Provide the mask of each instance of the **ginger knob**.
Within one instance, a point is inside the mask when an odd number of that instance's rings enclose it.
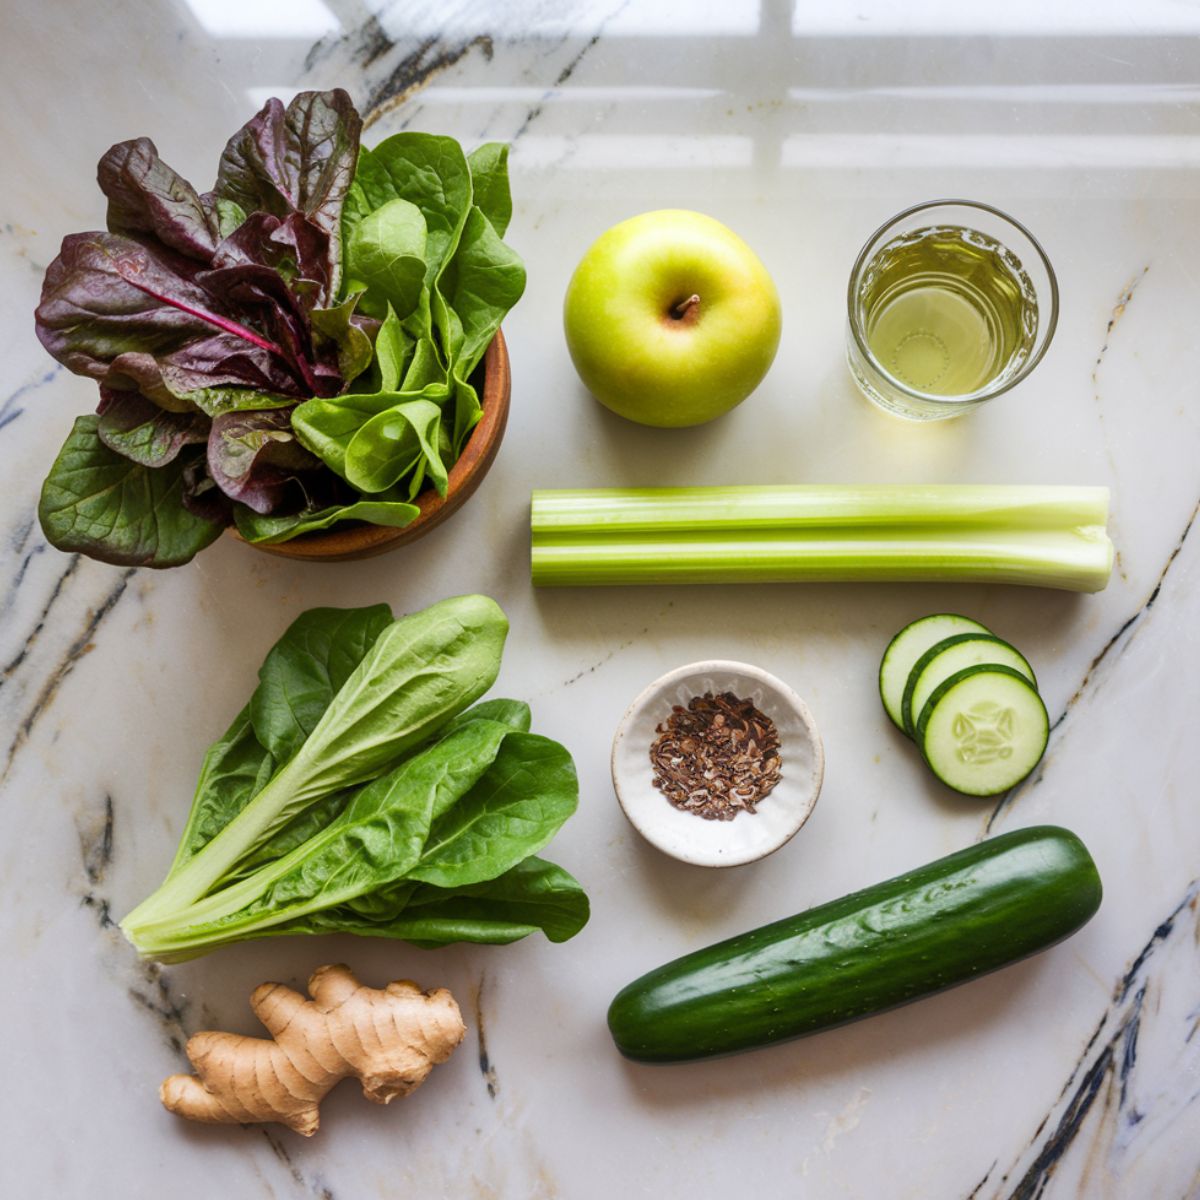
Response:
[[[319,967],[308,982],[309,1000],[285,985],[265,982],[252,993],[251,1008],[272,1036],[269,1040],[207,1030],[190,1038],[185,1051],[197,1074],[169,1076],[159,1088],[165,1108],[189,1119],[212,1123],[279,1122],[308,1137],[319,1127],[319,1102],[336,1083],[349,1075],[360,1079],[366,1098],[382,1105],[417,1088],[435,1064],[446,1061],[466,1033],[458,1005],[446,988],[425,992],[409,981],[395,981],[380,990],[362,986],[347,966],[339,964]]]

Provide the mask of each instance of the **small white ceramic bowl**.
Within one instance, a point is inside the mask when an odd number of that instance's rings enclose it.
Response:
[[[637,697],[618,726],[613,743],[611,764],[614,789],[627,818],[646,840],[668,855],[693,865],[727,867],[745,864],[767,856],[790,840],[813,812],[822,785],[824,766],[823,745],[809,709],[796,693],[776,677],[756,667],[735,661],[712,660],[681,666],[658,679]],[[653,784],[654,773],[649,753],[658,725],[667,719],[675,705],[686,706],[694,696],[727,691],[750,701],[775,723],[780,742],[781,775],[774,789],[760,802],[755,813],[741,812],[731,821],[708,820],[676,808]]]

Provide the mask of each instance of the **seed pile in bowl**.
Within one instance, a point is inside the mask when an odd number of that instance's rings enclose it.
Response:
[[[742,811],[752,813],[778,782],[781,773],[780,742],[774,722],[752,703],[729,692],[692,697],[687,706],[675,705],[669,717],[656,728],[658,736],[649,750],[654,773],[654,784],[675,807],[708,820],[732,820]]]

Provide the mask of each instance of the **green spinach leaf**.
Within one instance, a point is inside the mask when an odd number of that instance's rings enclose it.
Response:
[[[306,402],[293,411],[291,419],[292,427],[301,443],[320,458],[333,470],[351,483],[355,483],[347,459],[349,448],[355,437],[372,419],[409,404],[428,405],[437,409],[448,393],[443,385],[434,384],[417,392],[401,392],[356,393],[329,399],[314,399]],[[392,484],[368,489],[381,492]],[[368,448],[360,445],[358,453],[363,454]],[[421,413],[428,411],[423,407],[414,411]],[[410,465],[415,465],[416,454]]]
[[[419,862],[408,872],[410,878],[442,887],[456,888],[494,878],[545,847],[563,822],[575,811],[578,801],[578,782],[571,757],[561,745],[540,735],[513,732],[504,740],[493,764],[477,784],[451,809],[434,822]]]
[[[392,623],[392,613],[385,603],[363,608],[314,608],[300,614],[270,651],[259,671],[259,684],[249,703],[250,716],[258,742],[280,763],[291,759],[312,731],[350,675],[356,670],[385,629]]]
[[[402,527],[411,523],[420,513],[418,506],[407,501],[382,495],[346,505],[337,505],[280,516],[260,515],[243,506],[235,506],[234,515],[238,533],[249,542],[268,545],[283,543],[303,534],[324,530],[341,521],[359,521],[381,526]]]
[[[442,383],[434,383],[417,391],[384,391],[310,400],[292,412],[291,425],[302,445],[320,457],[323,462],[367,497],[386,492],[407,479],[411,482],[401,493],[409,500],[413,499],[427,477],[444,496],[448,478],[437,428],[448,389]],[[391,383],[400,365],[394,347],[398,335],[394,324],[385,341],[379,373],[381,383]]]
[[[211,746],[205,755],[188,819],[168,877],[210,840],[266,785],[277,767],[276,761],[256,739],[248,703],[234,720],[226,733]]]
[[[581,931],[590,916],[589,900],[577,881],[563,869],[534,855],[495,879],[451,890],[405,881],[381,892],[377,915],[343,904],[293,920],[274,929],[275,933],[352,933],[361,936],[396,938],[427,950],[459,942],[508,944],[541,930],[552,943],[566,941]]]
[[[492,225],[497,235],[503,238],[512,215],[512,205],[507,166],[509,147],[507,143],[490,142],[480,145],[468,157],[473,189],[473,201]]]
[[[473,207],[465,224],[456,254],[439,281],[439,295],[444,294],[444,303],[434,306],[443,321],[442,333],[453,365],[454,412],[451,433],[451,458],[456,458],[482,413],[477,393],[470,379],[509,310],[519,300],[525,288],[526,274],[521,258],[504,243],[479,208]]]
[[[112,451],[99,440],[97,415],[78,416],[43,486],[37,513],[46,538],[61,551],[79,552],[112,564],[162,568],[183,564],[221,535],[223,525],[194,515],[182,506],[184,471],[191,457],[184,453],[160,468],[148,468]]]
[[[270,651],[259,672],[259,684],[249,702],[222,737],[210,747],[204,759],[188,819],[170,874],[225,827],[263,788],[283,761],[289,758],[331,702],[333,696],[393,618],[386,604],[357,609],[313,609],[304,613],[292,623]],[[345,804],[345,795],[339,794],[326,807],[323,823]],[[285,837],[274,847],[277,855],[292,847]]]
[[[337,791],[369,782],[398,764],[414,749],[488,690],[497,674],[508,625],[501,608],[485,596],[471,595],[448,599],[394,621],[385,628],[334,697],[297,753],[281,766],[252,800],[150,897],[125,918],[122,926],[143,950],[174,953],[201,936],[188,932],[193,924],[214,918],[210,892],[245,860],[307,808]]]
[[[380,327],[374,347],[374,367],[372,378],[374,392],[395,392],[399,387],[408,361],[413,351],[413,339],[406,333],[400,320],[389,306],[387,314]]]
[[[364,311],[383,316],[389,307],[401,318],[408,316],[419,304],[427,272],[425,259],[427,235],[425,219],[420,209],[408,200],[397,197],[364,216],[354,227],[347,246],[347,269],[351,288],[365,290]]]
[[[312,308],[309,314],[313,327],[318,333],[335,342],[338,348],[339,370],[347,384],[358,377],[371,363],[374,351],[370,336],[356,323],[358,296],[352,295],[338,305],[326,308]]]
[[[225,887],[192,908],[186,938],[219,938],[270,927],[310,911],[348,902],[400,880],[420,856],[433,820],[454,805],[488,769],[504,739],[513,732],[508,725],[475,719],[360,789],[336,818],[286,855]]]
[[[412,892],[402,912],[385,926],[386,936],[399,938],[423,948],[434,948],[458,942],[509,944],[540,929],[551,942],[562,942],[576,935],[586,924],[590,914],[589,900],[579,884],[565,869],[532,855],[495,879],[450,890],[423,884]],[[352,932],[368,932],[355,927]]]
[[[291,414],[292,427],[301,443],[320,458],[342,478],[346,478],[345,452],[353,437],[368,420],[401,402],[404,394],[393,392],[353,393],[329,399],[312,399],[297,407]]]
[[[421,855],[433,821],[452,808],[488,770],[512,730],[508,725],[476,718],[400,764],[397,768],[359,789],[339,818],[296,856],[295,866],[279,876],[261,902],[264,907],[275,909],[312,898],[314,886],[327,895],[332,881],[340,903],[401,879]],[[355,861],[355,868],[347,869],[348,859]]]
[[[501,608],[485,596],[454,597],[394,621],[382,633],[336,695],[296,755],[270,781],[270,816],[255,840],[282,827],[297,812],[329,792],[368,781],[389,768],[488,690],[497,674],[508,625]]]
[[[266,865],[284,857],[309,841],[333,823],[344,811],[354,793],[354,789],[345,789],[326,796],[301,812],[254,851],[239,861],[236,867],[221,881],[222,885],[244,879]]]
[[[450,420],[447,432],[452,454],[460,453],[469,435],[482,417],[482,407],[476,390],[471,383],[455,379],[454,384],[455,401],[450,414]]]
[[[425,280],[418,304],[405,319],[405,328],[418,347],[403,386],[404,390],[414,390],[435,382],[448,383],[450,348],[446,338],[451,322],[438,281],[455,253],[472,205],[472,173],[460,145],[453,139],[429,134],[405,132],[391,136],[373,150],[361,154],[354,186],[347,200],[343,217],[347,240],[353,240],[357,227],[374,211],[396,198],[405,199],[419,208],[426,222]],[[435,334],[444,340],[441,352],[434,344]]]
[[[345,449],[345,476],[353,486],[366,493],[383,492],[415,472],[415,477],[409,493],[410,500],[427,476],[441,496],[446,494],[448,474],[438,449],[438,430],[443,412],[438,405],[424,399],[413,399],[396,404],[368,420],[354,434]]]
[[[444,399],[449,393],[448,381],[449,374],[433,341],[432,333],[427,329],[416,340],[413,355],[404,378],[402,388],[406,392],[421,391],[434,386],[439,389],[438,396]]]
[[[530,707],[526,702],[503,698],[495,698],[477,703],[450,721],[443,730],[443,736],[446,736],[471,720],[483,720],[496,722],[507,725],[514,730],[520,732],[529,732],[532,718]]]
[[[361,150],[354,181],[342,215],[347,241],[353,241],[357,226],[371,214],[396,198],[406,200],[421,210],[426,226],[426,283],[431,287],[441,269],[454,252],[471,203],[472,189],[470,169],[460,144],[453,138],[417,132],[401,132],[388,138],[371,150]]]
[[[440,283],[451,318],[449,337],[456,378],[467,380],[478,364],[506,314],[521,299],[526,283],[526,273],[521,258],[504,243],[478,207],[471,207],[457,250]]]

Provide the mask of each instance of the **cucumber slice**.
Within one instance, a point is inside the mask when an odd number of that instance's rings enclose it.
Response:
[[[1036,677],[1024,656],[1008,643],[990,634],[966,633],[949,637],[931,647],[916,661],[908,677],[901,703],[905,732],[915,738],[917,719],[929,698],[940,683],[966,667],[983,664],[996,664],[1010,667],[1026,677],[1036,687]]]
[[[901,702],[909,675],[915,662],[932,646],[950,636],[970,632],[988,634],[989,630],[978,622],[958,614],[942,613],[924,617],[908,624],[893,637],[882,656],[879,672],[879,690],[884,709],[891,720],[901,731],[905,731]]]
[[[1010,667],[986,664],[967,667],[946,679],[934,690],[917,720],[916,740],[932,772],[949,787],[965,795],[988,796],[1003,792],[1023,780],[1041,760],[1048,740],[1049,724],[1046,708],[1033,685],[1020,673]]]

